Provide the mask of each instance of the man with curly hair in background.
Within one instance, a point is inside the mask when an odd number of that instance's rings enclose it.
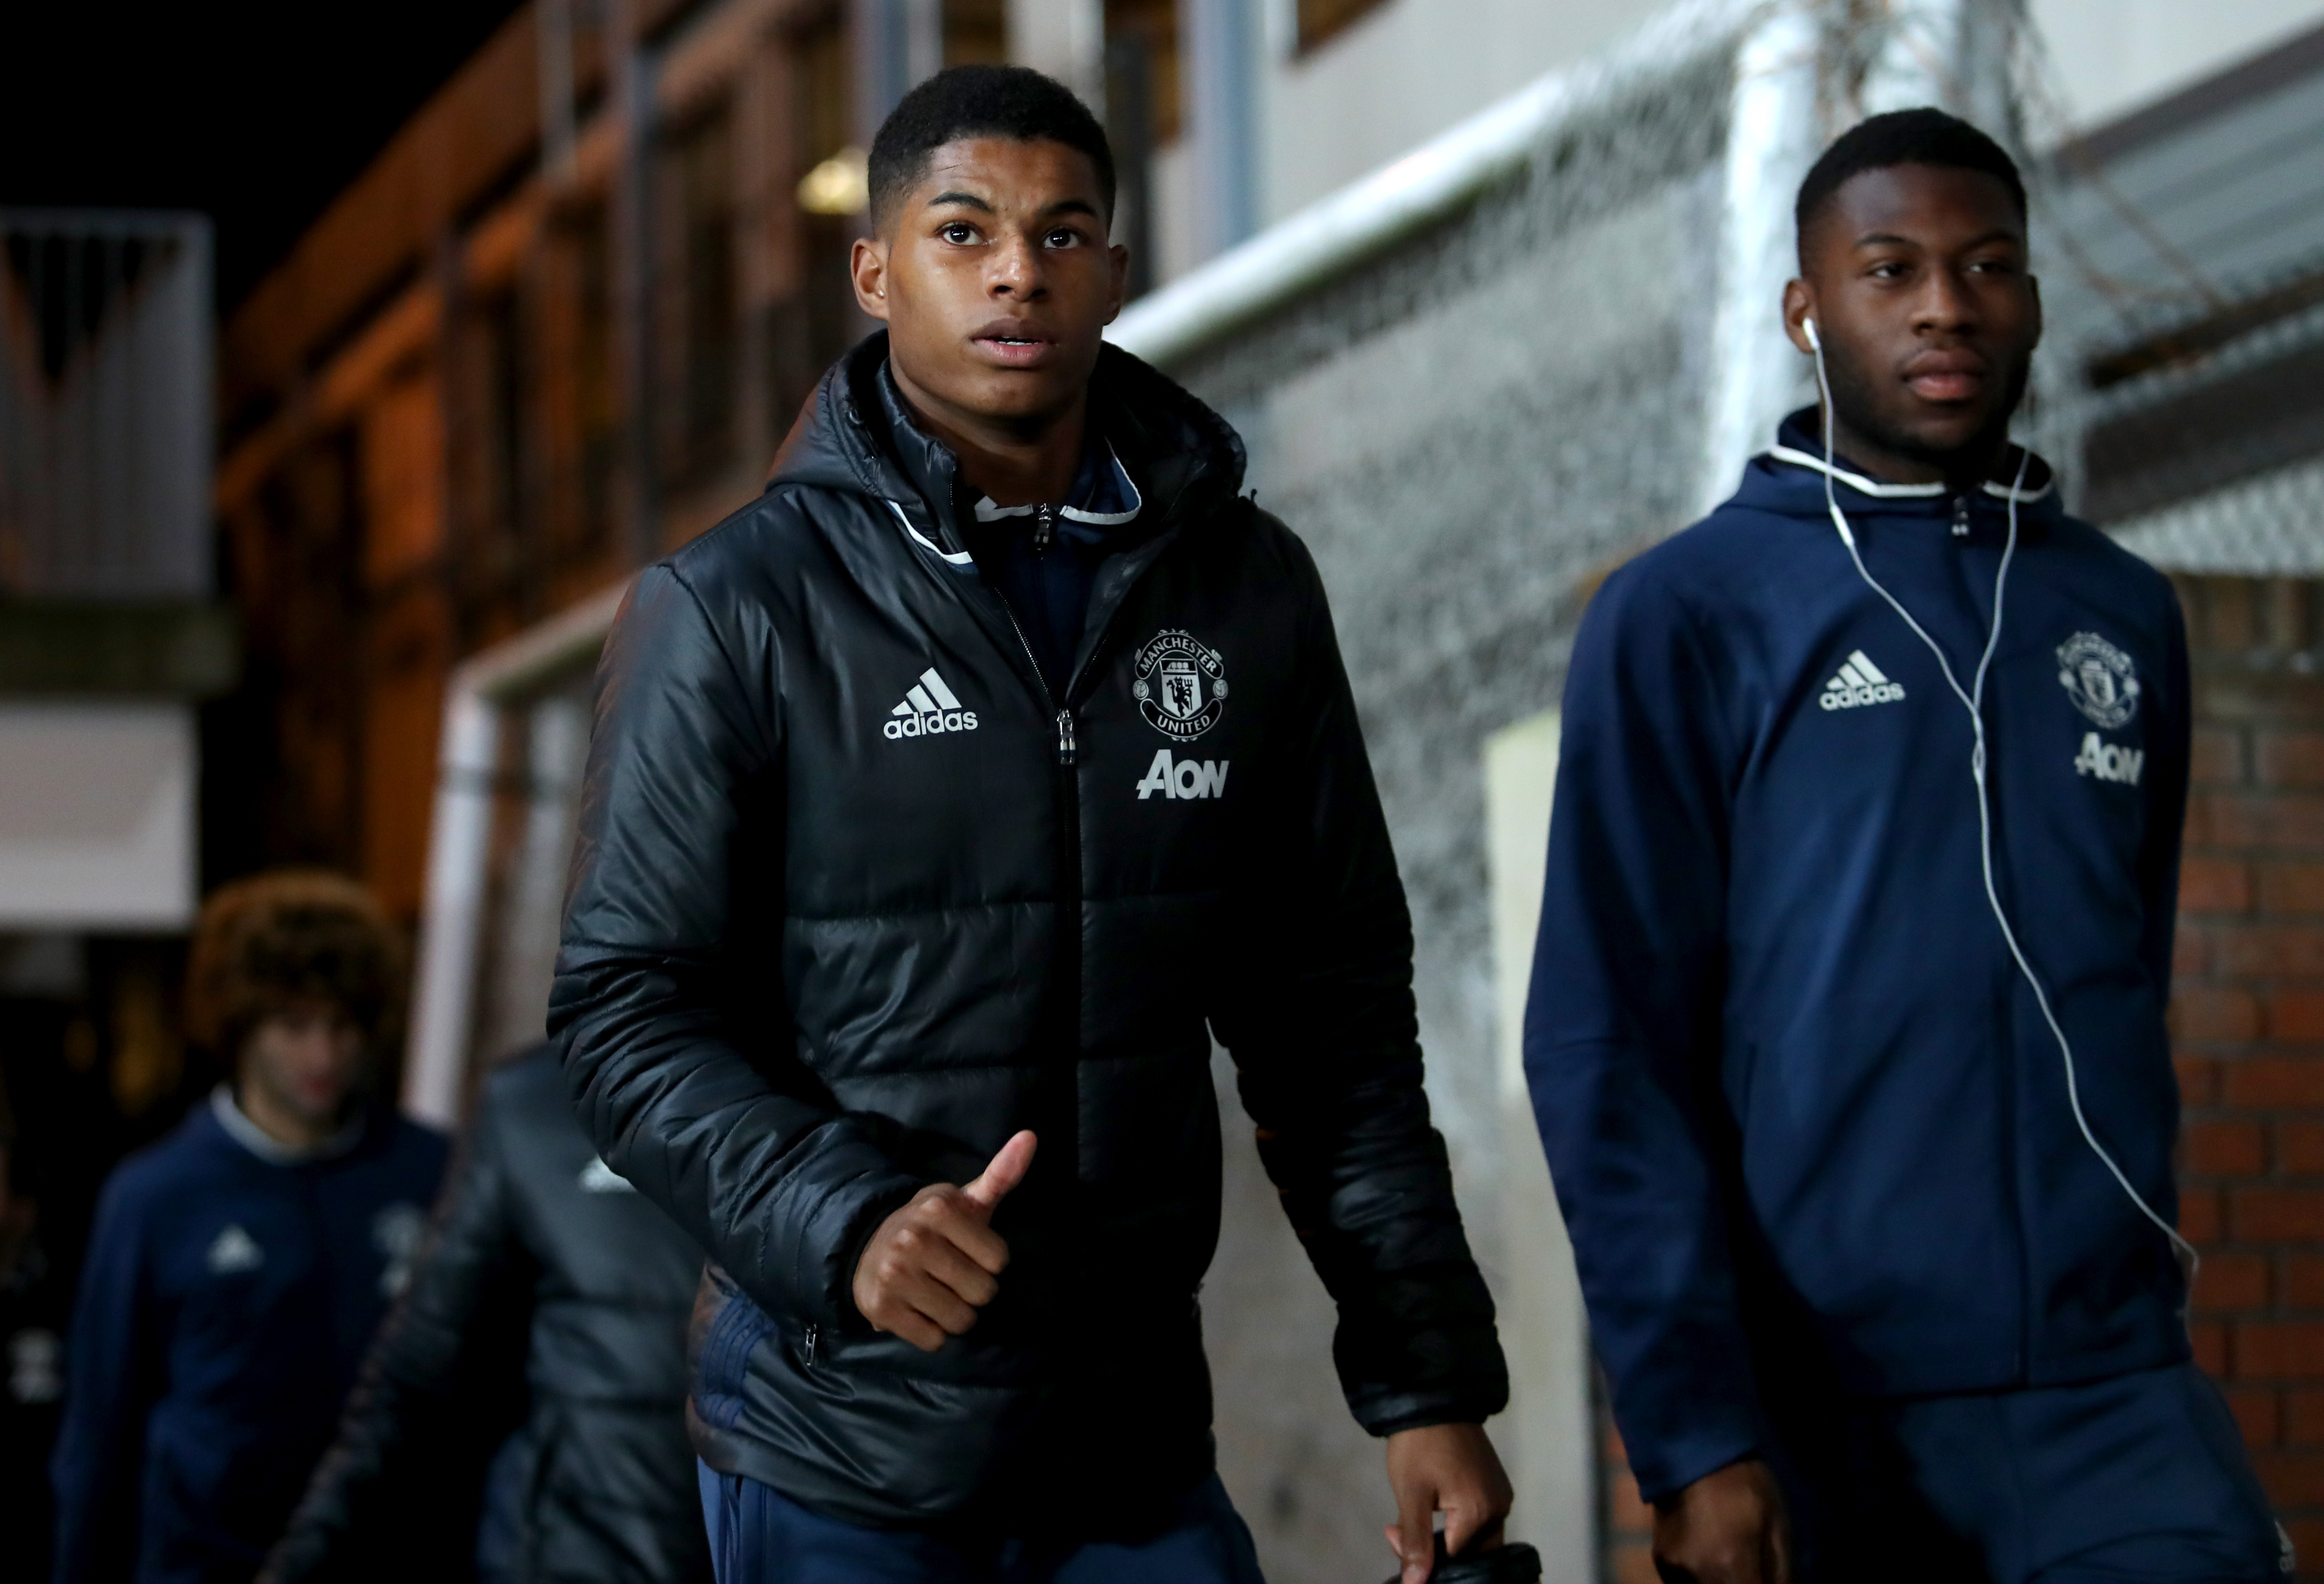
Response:
[[[66,1414],[52,1466],[59,1504],[53,1577],[60,1584],[133,1579],[139,1584],[241,1584],[254,1575],[327,1443],[369,1339],[402,1285],[447,1158],[441,1136],[398,1116],[375,1084],[401,1011],[404,952],[398,934],[367,890],[335,874],[285,870],[239,882],[213,894],[198,921],[188,971],[188,1027],[234,1074],[169,1137],[123,1163],[105,1185],[69,1338]]]

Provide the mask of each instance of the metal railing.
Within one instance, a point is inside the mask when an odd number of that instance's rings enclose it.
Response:
[[[214,345],[209,221],[196,214],[97,210],[0,210],[0,596],[79,600],[199,599],[209,593]]]

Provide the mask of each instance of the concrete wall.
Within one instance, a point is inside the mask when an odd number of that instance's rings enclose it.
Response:
[[[2046,43],[2062,106],[2078,130],[2114,119],[2324,23],[2324,0],[2030,0],[2029,10]]]
[[[1309,51],[1296,49],[1295,0],[1245,0],[1260,65],[1253,84],[1259,148],[1259,213],[1267,224],[1296,212],[1545,72],[1583,59],[1665,7],[1655,0],[1389,0]],[[2043,46],[2035,68],[2044,86],[2032,131],[2050,139],[2120,116],[2324,22],[2324,0],[2028,0]],[[1012,55],[1070,80],[1084,93],[1099,93],[1102,0],[1009,0]],[[1157,154],[1157,281],[1176,279],[1206,257],[1198,207],[1204,200],[1184,140]]]
[[[1391,0],[1306,55],[1292,54],[1286,29],[1278,28],[1263,90],[1267,169],[1261,200],[1268,219],[1281,218],[1366,173],[1553,69],[1580,60],[1662,8],[1651,0]]]
[[[1570,1266],[1526,1110],[1509,1081],[1504,1047],[1518,988],[1496,965],[1526,955],[1503,914],[1523,921],[1537,886],[1547,772],[1504,732],[1556,705],[1572,621],[1602,569],[1632,548],[1682,526],[1695,506],[1711,304],[1673,263],[1718,223],[1726,81],[1723,68],[1649,108],[1632,106],[1579,135],[1569,175],[1528,180],[1447,230],[1333,286],[1175,372],[1239,425],[1252,447],[1259,498],[1304,536],[1323,574],[1415,916],[1416,986],[1432,1108],[1449,1146],[1471,1242],[1501,1310],[1519,1396],[1492,1430],[1522,1493],[1513,1531],[1548,1552],[1554,1584],[1582,1584],[1596,1573],[1591,1451]],[[1251,1524],[1274,1584],[1341,1584],[1384,1570],[1379,1533],[1390,1511],[1379,1451],[1350,1423],[1328,1364],[1331,1310],[1259,1174],[1231,1093],[1222,1093],[1228,1127],[1227,1233],[1205,1293],[1223,1476]]]

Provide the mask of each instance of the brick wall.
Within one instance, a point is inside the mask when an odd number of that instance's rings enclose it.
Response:
[[[2193,1326],[2198,1358],[2223,1386],[2276,1506],[2301,1553],[2303,1579],[2324,1579],[2324,586],[2310,581],[2207,578],[2181,579],[2197,679],[2195,747],[2172,1022],[2186,1111],[2182,1145],[2182,1229],[2204,1253]]]
[[[2192,1328],[2198,1358],[2223,1386],[2280,1515],[2301,1552],[2301,1581],[2324,1581],[2324,584],[2298,579],[2181,578],[2196,677],[2195,744],[2172,1026],[2186,1110],[2181,1157],[2182,1228],[2204,1256]],[[1646,1584],[1655,1578],[1648,1549],[1651,1515],[1639,1500],[1611,1423],[1604,1427],[1606,1577],[1614,1584]]]

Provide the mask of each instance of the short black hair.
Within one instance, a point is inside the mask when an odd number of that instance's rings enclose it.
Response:
[[[1795,203],[1795,227],[1802,243],[1812,221],[1841,186],[1862,172],[1911,164],[1977,171],[1995,178],[2009,191],[2022,219],[2028,214],[2026,189],[2015,161],[1994,139],[1969,123],[1937,108],[1923,107],[1886,113],[1868,118],[1838,137],[1816,161],[1801,185]]]
[[[1038,71],[1018,66],[964,65],[942,70],[909,91],[880,126],[869,155],[868,187],[874,226],[883,226],[896,206],[924,174],[934,151],[953,141],[979,136],[1056,141],[1085,155],[1094,168],[1110,222],[1117,192],[1114,163],[1105,131],[1086,106],[1066,86]]]

